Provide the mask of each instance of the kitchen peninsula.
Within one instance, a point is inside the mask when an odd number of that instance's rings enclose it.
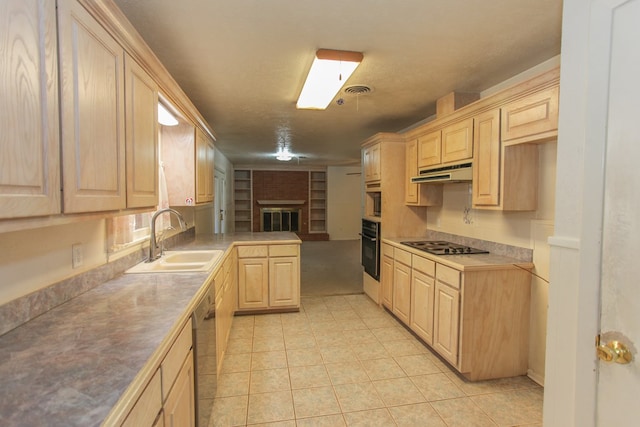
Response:
[[[166,412],[169,390],[165,390],[165,368],[174,354],[180,353],[177,366],[189,366],[191,335],[191,313],[205,294],[205,284],[211,282],[238,248],[291,248],[299,249],[300,239],[293,233],[243,233],[215,236],[202,236],[176,249],[217,249],[225,251],[209,272],[123,274],[47,312],[0,337],[0,425],[57,425],[76,426],[101,425],[129,425],[127,417],[141,395],[147,396],[150,388],[157,386],[159,405],[164,404]],[[292,296],[290,309],[296,309],[299,302],[299,251],[293,269],[297,294]],[[174,352],[179,345],[186,348]]]

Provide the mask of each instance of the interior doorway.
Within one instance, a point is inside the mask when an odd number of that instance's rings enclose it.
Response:
[[[226,176],[224,172],[217,169],[215,169],[214,176],[214,186],[215,190],[213,215],[214,217],[214,234],[220,234],[225,232],[226,214]]]

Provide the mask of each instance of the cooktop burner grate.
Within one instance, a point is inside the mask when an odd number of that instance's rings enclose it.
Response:
[[[472,254],[484,254],[489,253],[488,251],[454,243],[445,241],[408,241],[400,243],[435,255],[449,255]]]

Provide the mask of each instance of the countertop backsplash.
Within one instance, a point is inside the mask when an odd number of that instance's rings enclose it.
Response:
[[[0,307],[0,336],[40,315],[116,277],[129,268],[144,260],[148,255],[148,246],[120,258],[79,274],[55,283],[32,293],[8,302]],[[165,249],[184,244],[195,239],[195,228],[192,227],[186,231],[167,238],[164,242]]]

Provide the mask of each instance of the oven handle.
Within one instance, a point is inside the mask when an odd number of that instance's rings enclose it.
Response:
[[[359,234],[364,238],[365,238],[370,241],[372,242],[376,242],[378,239],[374,237],[370,237],[366,235],[362,234]]]

